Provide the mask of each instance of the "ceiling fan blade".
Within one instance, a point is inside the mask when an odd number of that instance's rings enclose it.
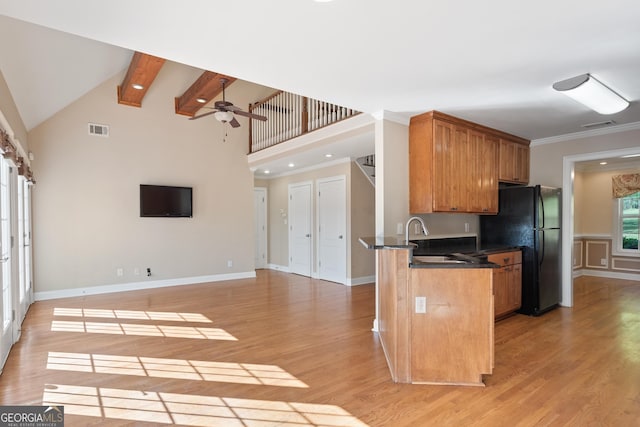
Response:
[[[207,116],[215,114],[217,111],[218,110],[209,112],[196,116],[190,117],[189,120],[193,120],[201,118]]]
[[[258,120],[265,121],[267,120],[267,117],[260,115],[243,111],[244,110],[233,110],[234,114],[240,115],[246,117]]]
[[[232,126],[230,127],[236,128],[240,126],[240,124],[235,117],[228,123]]]

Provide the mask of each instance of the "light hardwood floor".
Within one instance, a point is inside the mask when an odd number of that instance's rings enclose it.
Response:
[[[582,277],[575,281],[575,308],[560,308],[538,318],[517,315],[496,323],[495,371],[485,379],[486,388],[392,384],[380,344],[371,329],[374,316],[374,285],[349,287],[288,274],[263,270],[253,279],[46,301],[33,304],[24,323],[20,342],[14,346],[0,379],[0,404],[65,404],[66,426],[102,425],[106,426],[175,424],[213,426],[448,426],[640,426],[640,282]]]

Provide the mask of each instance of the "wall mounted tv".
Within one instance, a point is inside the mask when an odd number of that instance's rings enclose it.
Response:
[[[192,187],[182,187],[140,184],[140,217],[192,217]]]

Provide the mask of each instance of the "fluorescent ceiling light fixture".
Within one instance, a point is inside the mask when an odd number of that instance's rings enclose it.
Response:
[[[140,84],[135,83],[131,85],[133,86],[132,87],[137,90],[141,90],[144,89],[144,86]]]
[[[628,108],[629,102],[589,74],[584,74],[579,76],[564,80],[553,84],[554,89],[561,92],[591,109],[601,114],[613,114]]]
[[[219,121],[224,123],[227,122],[231,121],[233,118],[233,113],[232,113],[228,111],[217,111],[214,113],[214,117]]]

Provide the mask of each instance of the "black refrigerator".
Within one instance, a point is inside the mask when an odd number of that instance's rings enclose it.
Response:
[[[537,316],[557,307],[560,301],[561,287],[561,189],[539,186],[530,186],[507,187],[499,189],[499,214],[480,217],[480,249],[489,249],[507,246],[520,246],[522,250],[522,305],[519,313]]]

